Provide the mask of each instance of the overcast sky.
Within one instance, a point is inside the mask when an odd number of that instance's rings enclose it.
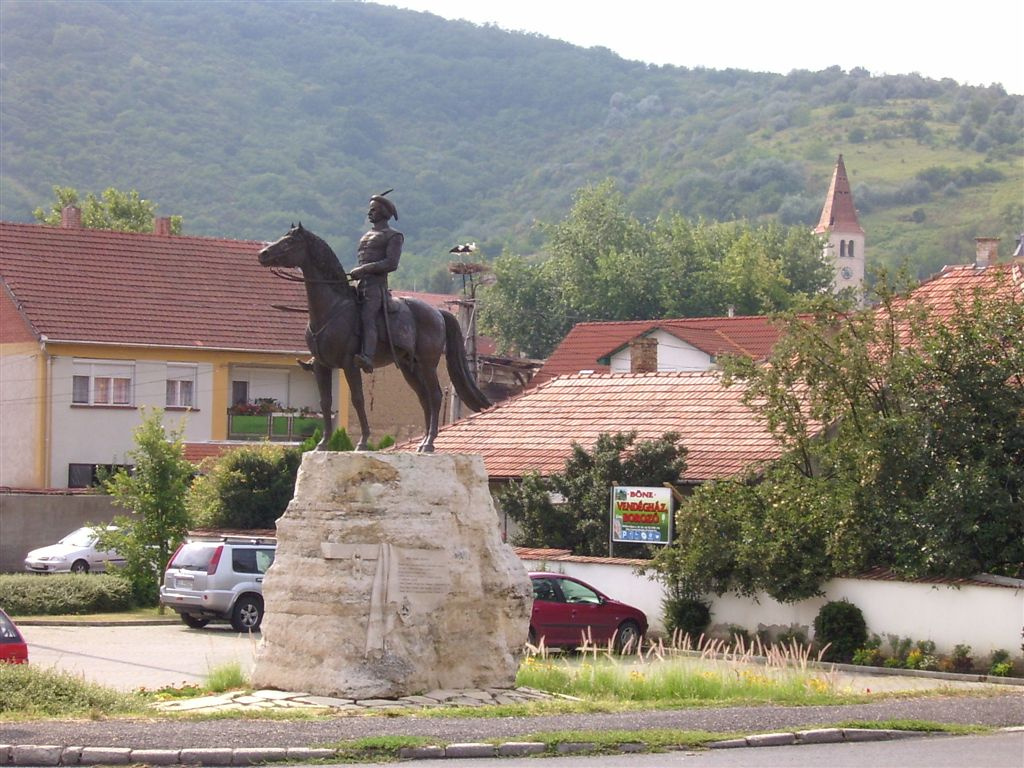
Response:
[[[450,19],[464,19],[478,24],[493,23],[506,30],[536,33],[585,47],[604,46],[631,60],[690,67],[731,68],[784,74],[796,69],[819,70],[836,65],[846,71],[859,66],[876,75],[917,73],[934,79],[950,78],[967,85],[1002,84],[1010,94],[1024,94],[1024,2],[1020,0],[975,0],[964,5],[913,0],[855,0],[844,3],[826,3],[819,0],[778,0],[772,3],[753,0],[497,0],[380,0],[381,4],[429,12]]]

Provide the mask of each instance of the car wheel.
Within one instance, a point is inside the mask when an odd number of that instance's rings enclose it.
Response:
[[[634,621],[624,621],[618,628],[615,641],[616,650],[620,653],[636,652],[641,641],[642,637],[639,626]]]
[[[232,612],[231,625],[237,632],[257,632],[263,619],[263,601],[259,596],[251,595],[244,595],[237,600]]]
[[[536,631],[533,627],[530,627],[528,634],[528,644],[536,648],[538,645],[538,637]]]
[[[82,559],[79,559],[74,561],[70,568],[70,573],[84,574],[89,572],[89,566],[88,562]]]
[[[204,627],[209,623],[209,619],[200,617],[185,613],[181,614],[181,620],[189,627],[195,629],[200,629]]]

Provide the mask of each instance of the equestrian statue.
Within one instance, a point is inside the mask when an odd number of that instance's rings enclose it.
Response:
[[[303,282],[306,290],[309,320],[305,336],[312,358],[299,364],[313,372],[318,388],[323,421],[323,436],[315,449],[324,451],[333,432],[332,369],[340,369],[345,376],[362,432],[355,450],[367,450],[370,433],[363,393],[361,373],[394,363],[416,395],[423,411],[426,431],[417,451],[432,452],[438,429],[443,396],[436,369],[443,353],[452,384],[463,403],[474,412],[491,406],[472,378],[466,356],[462,331],[454,314],[414,298],[391,298],[387,285],[387,275],[398,267],[404,235],[388,226],[391,218],[397,219],[397,209],[385,193],[371,196],[367,216],[372,226],[360,240],[357,252],[358,265],[347,275],[328,243],[300,225],[291,227],[285,235],[259,252],[260,265],[273,268],[278,275]],[[278,270],[290,267],[299,268],[302,277],[292,277]]]

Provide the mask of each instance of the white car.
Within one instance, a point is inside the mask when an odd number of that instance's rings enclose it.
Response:
[[[30,551],[25,559],[25,570],[36,573],[74,573],[103,572],[111,566],[123,565],[125,561],[115,550],[100,551],[95,548],[97,537],[92,527],[82,527],[61,538],[58,543]],[[112,525],[107,530],[117,530]]]

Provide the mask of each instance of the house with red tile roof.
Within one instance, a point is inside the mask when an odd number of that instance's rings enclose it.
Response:
[[[263,242],[171,235],[168,219],[157,219],[153,234],[83,229],[78,209],[67,208],[61,227],[0,221],[0,486],[23,489],[81,487],[91,483],[97,467],[124,463],[143,406],[164,408],[167,427],[183,426],[187,457],[197,460],[253,439],[297,441],[314,428],[319,418],[301,418],[302,409],[320,410],[313,376],[296,365],[296,358],[309,356],[305,345],[306,313],[277,311],[273,305],[306,307],[302,285],[278,279],[256,259]],[[422,416],[413,396],[409,408],[381,407],[381,393],[406,386],[397,370],[385,367],[366,383],[375,437],[391,434],[403,439],[422,433]],[[340,427],[356,425],[342,377],[335,376],[335,400]],[[414,294],[438,307],[455,298],[434,294]],[[236,413],[262,401],[268,413]]]
[[[535,385],[513,398],[440,430],[435,445],[436,451],[480,453],[493,483],[508,482],[530,471],[546,475],[562,471],[574,442],[589,448],[601,432],[637,431],[639,440],[654,440],[669,430],[679,433],[689,453],[681,482],[690,486],[713,479],[734,476],[780,456],[783,448],[742,400],[743,386],[724,387],[714,366],[715,356],[728,352],[746,354],[758,359],[768,356],[781,331],[765,318],[743,317],[578,324],[534,377]],[[1008,292],[1024,301],[1024,260],[997,264],[992,240],[981,238],[976,264],[948,267],[913,291],[906,300],[922,302],[938,319],[953,313],[956,301],[966,299],[974,292]],[[678,342],[688,360],[698,360],[693,370],[663,370],[662,348]],[[656,361],[642,341],[656,334],[659,339],[671,336],[672,342],[658,342]],[[630,351],[633,372],[615,357]]]
[[[441,453],[481,453],[490,481],[501,483],[534,471],[546,476],[563,470],[574,442],[590,447],[602,432],[637,432],[638,441],[658,439],[667,431],[677,432],[688,451],[682,482],[689,485],[741,473],[746,467],[781,456],[782,447],[741,400],[743,391],[741,386],[723,387],[720,372],[713,370],[645,373],[595,373],[558,376],[501,403],[440,430],[434,448]]]
[[[766,358],[779,336],[780,330],[767,316],[737,316],[729,317],[685,318],[633,321],[587,322],[577,324],[551,354],[530,383],[535,386],[557,376],[584,372],[619,373],[634,371],[701,371],[713,368],[718,357],[725,354],[743,355],[758,359]]]

